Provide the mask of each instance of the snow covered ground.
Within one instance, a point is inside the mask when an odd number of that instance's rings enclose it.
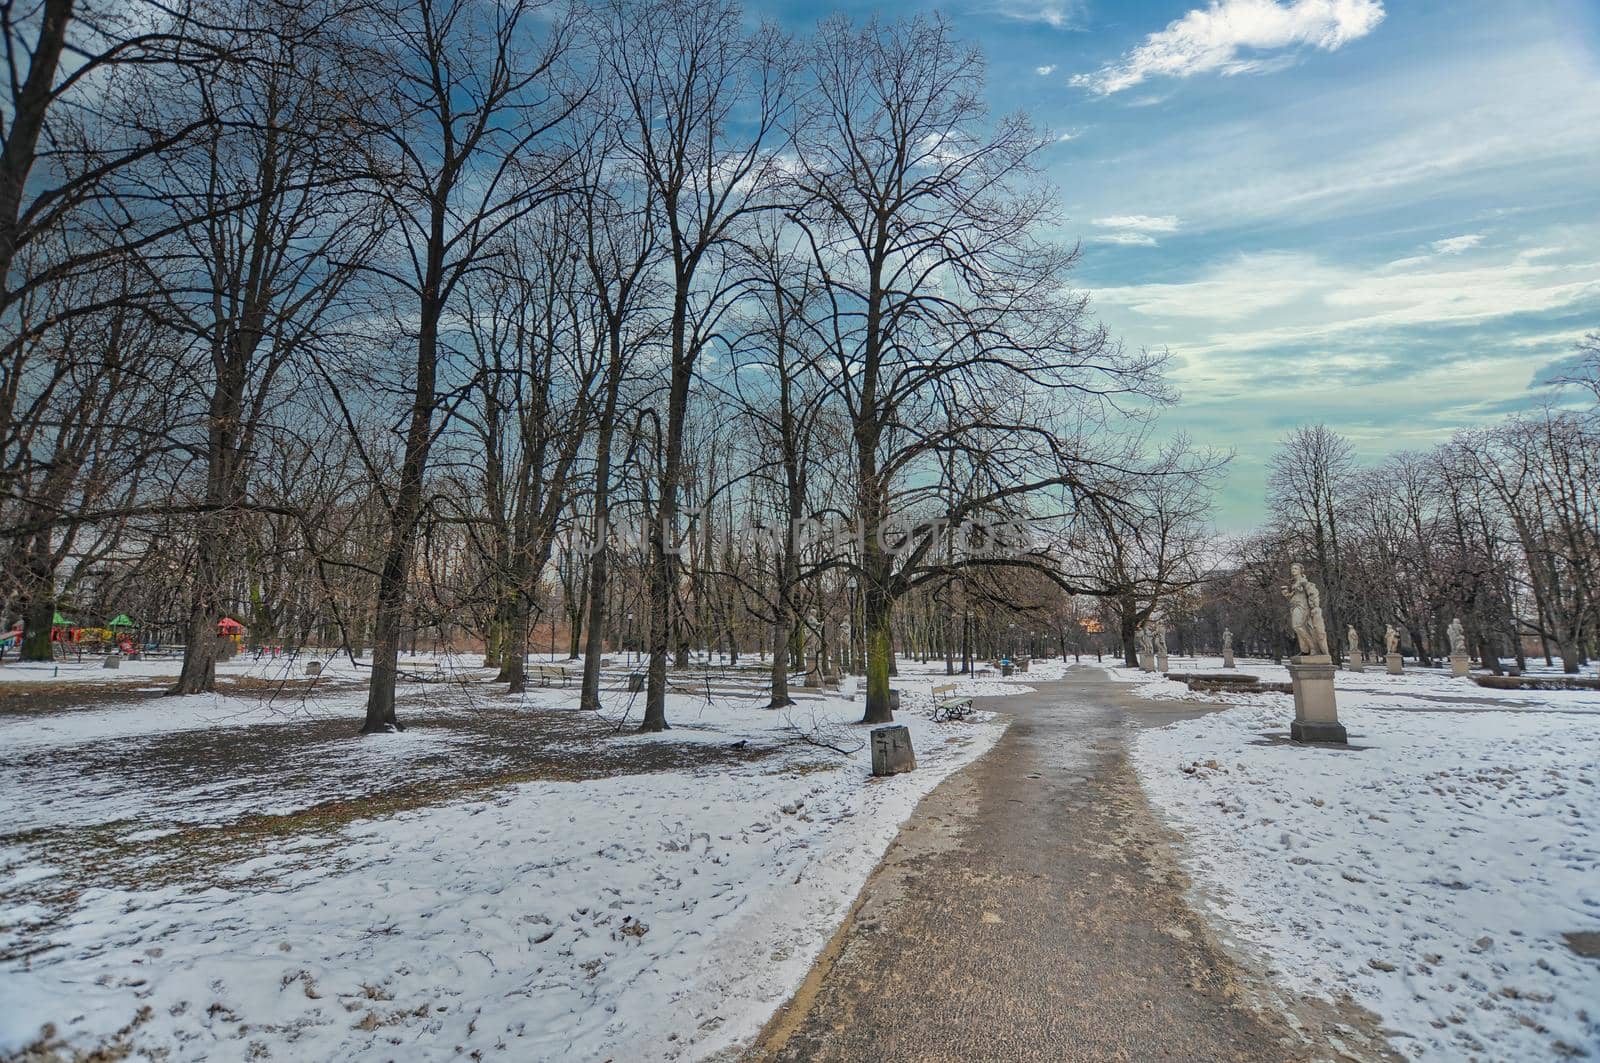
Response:
[[[1345,994],[1380,1015],[1397,1051],[1418,1059],[1541,1059],[1600,1054],[1600,959],[1579,956],[1564,935],[1600,932],[1600,726],[1600,692],[1497,692],[1439,674],[1338,673],[1339,710],[1350,734],[1351,749],[1300,748],[1285,741],[1293,704],[1286,694],[1190,694],[1182,684],[1119,668],[1112,672],[1147,696],[1231,701],[1233,708],[1138,735],[1132,757],[1147,795],[1186,839],[1187,862],[1199,894],[1227,932],[1264,960],[1290,988],[1334,997]],[[1239,670],[1272,682],[1288,680],[1283,668],[1241,660]],[[1175,662],[1174,669],[1216,671],[1221,661]]]
[[[573,692],[551,687],[514,699],[470,687],[408,686],[399,710],[417,724],[402,735],[345,738],[361,715],[358,691],[268,704],[261,696],[146,698],[71,711],[0,716],[0,1054],[42,1038],[72,1050],[117,1045],[169,1058],[382,1059],[488,1054],[521,1060],[701,1058],[748,1039],[797,986],[914,804],[937,783],[993,745],[1005,722],[986,713],[967,723],[932,723],[926,694],[943,668],[906,663],[897,682],[920,767],[911,774],[872,780],[859,697],[805,693],[795,710],[765,711],[753,691],[728,690],[759,677],[722,679],[711,700],[680,691],[669,698],[670,732],[645,737],[609,726],[637,708],[624,690],[609,692],[603,718],[572,711]],[[555,775],[604,759],[605,772],[568,782],[516,775],[531,759]],[[962,683],[978,695],[1026,689],[989,675]],[[386,804],[351,816],[350,803],[381,789]],[[845,755],[799,740],[791,726],[851,752]],[[443,787],[439,801],[414,798],[428,786]],[[478,771],[494,785],[462,787]]]

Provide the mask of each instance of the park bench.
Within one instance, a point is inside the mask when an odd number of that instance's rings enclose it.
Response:
[[[571,670],[565,666],[552,664],[531,664],[528,668],[528,676],[539,681],[541,686],[548,685],[551,679],[560,679],[563,686],[568,684],[572,676]]]
[[[411,682],[442,682],[448,677],[441,665],[435,660],[412,659],[397,661],[396,672],[398,678]]]
[[[969,696],[959,696],[955,693],[958,689],[958,684],[951,683],[933,686],[932,694],[934,704],[933,719],[937,722],[964,719],[974,711],[973,699]]]

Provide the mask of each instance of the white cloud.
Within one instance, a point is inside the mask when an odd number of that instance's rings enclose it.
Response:
[[[1136,232],[1110,232],[1093,235],[1091,239],[1095,242],[1128,246],[1157,246],[1157,240],[1148,234]]]
[[[1201,73],[1218,72],[1225,74],[1259,73],[1281,68],[1290,58],[1241,54],[1310,46],[1329,52],[1370,33],[1385,17],[1382,0],[1291,0],[1286,4],[1270,0],[1213,0],[1206,9],[1194,9],[1152,35],[1126,55],[1091,74],[1074,75],[1072,82],[1104,96],[1133,87],[1153,77],[1187,77]]]
[[[1442,239],[1432,242],[1430,246],[1434,253],[1440,255],[1457,254],[1480,245],[1484,238],[1483,234],[1468,234],[1459,236]]]
[[[1178,231],[1178,221],[1177,216],[1120,215],[1094,219],[1092,225],[1105,231],[1093,235],[1089,238],[1094,242],[1128,246],[1157,246],[1156,234],[1168,234]]]
[[[994,13],[1013,20],[1043,23],[1057,29],[1074,29],[1082,26],[1083,5],[1082,0],[999,0],[990,10]]]
[[[1063,132],[1058,134],[1055,138],[1055,143],[1064,143],[1072,140],[1076,138],[1077,134],[1073,132]]]
[[[1095,219],[1093,224],[1102,228],[1160,233],[1172,233],[1178,229],[1178,219],[1174,216],[1120,215]]]
[[[1056,68],[1055,64],[1037,66],[1035,69],[1036,74],[1040,76],[1049,76]]]
[[[1145,326],[1175,326],[1187,336],[1180,353],[1233,361],[1245,352],[1372,334],[1394,328],[1471,325],[1519,314],[1559,311],[1600,298],[1600,262],[1568,258],[1554,260],[1548,248],[1520,251],[1497,261],[1466,264],[1433,257],[1404,260],[1381,270],[1330,264],[1313,255],[1296,252],[1245,253],[1213,266],[1192,281],[1106,288],[1095,291],[1096,301],[1137,314]]]

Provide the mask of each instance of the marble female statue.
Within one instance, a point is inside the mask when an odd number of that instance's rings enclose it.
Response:
[[[1299,562],[1291,564],[1291,584],[1282,588],[1282,593],[1289,602],[1291,627],[1295,632],[1301,656],[1326,656],[1330,653],[1320,599],[1320,591],[1304,573],[1303,567]]]
[[[1460,617],[1455,617],[1447,628],[1451,650],[1451,657],[1468,657],[1468,652],[1465,633]]]
[[[1225,655],[1231,655],[1233,635],[1231,629],[1225,628],[1222,634],[1222,647]]]
[[[1393,624],[1386,625],[1385,639],[1386,649],[1388,654],[1399,654],[1400,636],[1398,631]]]
[[[1350,658],[1360,658],[1360,648],[1358,632],[1353,625],[1347,625],[1347,653]]]

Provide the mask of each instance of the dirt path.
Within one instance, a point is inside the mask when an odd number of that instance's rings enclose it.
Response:
[[[1193,708],[1140,701],[1101,673],[1084,671],[1025,695],[983,703],[1015,715],[1015,722],[993,751],[926,797],[863,890],[855,909],[793,1001],[775,1017],[750,1055],[751,1060],[923,1061],[1391,1058],[1370,1017],[1353,1008],[1282,999],[1226,953],[1185,900],[1186,880],[1176,865],[1172,838],[1146,804],[1124,752],[1131,731],[1193,714]]]

